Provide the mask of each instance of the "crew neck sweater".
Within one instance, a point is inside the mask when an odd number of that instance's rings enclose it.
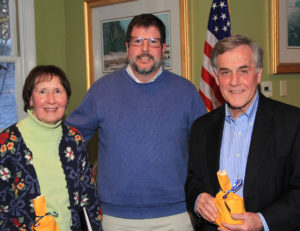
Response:
[[[130,77],[126,69],[122,69],[101,78],[95,82],[85,96],[79,107],[72,112],[66,122],[80,130],[86,140],[90,139],[97,130],[99,139],[98,148],[98,165],[97,186],[102,205],[103,213],[116,217],[138,219],[162,217],[181,213],[186,211],[184,186],[187,174],[188,149],[187,144],[191,126],[194,120],[206,112],[204,105],[200,98],[199,94],[191,82],[164,69],[160,75],[152,82],[140,84],[135,81]]]
[[[59,155],[59,146],[62,136],[62,132],[61,121],[60,121],[53,125],[46,124],[38,120],[33,114],[31,110],[27,110],[27,117],[16,124],[22,136],[27,147],[32,151],[33,157],[32,161],[39,183],[41,192],[45,197],[48,212],[57,212],[59,216],[55,218],[61,230],[69,230],[72,222],[71,213],[69,209],[70,205],[66,181]]]

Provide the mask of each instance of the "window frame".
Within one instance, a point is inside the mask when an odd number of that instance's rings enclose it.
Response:
[[[0,56],[0,62],[15,62],[16,92],[17,114],[18,121],[27,116],[23,109],[24,105],[22,98],[22,91],[23,87],[26,77],[29,72],[36,64],[36,56],[35,33],[34,4],[34,0],[9,0],[10,19],[11,37],[13,46],[12,55],[10,56]]]

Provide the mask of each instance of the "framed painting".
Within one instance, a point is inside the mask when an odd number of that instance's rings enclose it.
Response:
[[[125,35],[127,27],[131,19],[136,15],[143,13],[151,13],[159,17],[166,24],[166,36],[167,50],[165,54],[164,64],[165,68],[175,73],[183,76],[190,80],[191,79],[190,56],[190,46],[189,17],[188,0],[132,0],[84,0],[85,35],[86,47],[86,51],[87,89],[96,80],[109,72],[123,67],[127,61],[125,43]],[[117,39],[112,44],[108,35],[110,30],[115,26],[119,28],[114,31],[122,35]]]
[[[300,17],[300,0],[270,0],[270,25],[271,47],[271,74],[294,73],[300,73],[300,23],[299,25]]]

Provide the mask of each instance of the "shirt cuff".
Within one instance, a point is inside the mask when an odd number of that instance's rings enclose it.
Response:
[[[261,220],[263,224],[264,231],[269,231],[269,228],[265,219],[263,215],[259,212],[256,214],[258,214],[261,219]]]

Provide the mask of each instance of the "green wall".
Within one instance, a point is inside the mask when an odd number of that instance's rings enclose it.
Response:
[[[37,64],[53,64],[62,68],[67,74],[72,86],[72,95],[67,112],[68,115],[81,101],[83,96],[86,91],[86,82],[84,30],[83,5],[83,0],[35,0],[36,45],[37,53]],[[300,92],[297,87],[300,86],[300,74],[270,75],[270,51],[269,18],[269,0],[230,0],[232,34],[243,34],[250,37],[261,45],[265,51],[263,77],[262,81],[272,81],[273,85],[273,98],[300,107]],[[192,81],[198,89],[201,70],[203,50],[209,11],[212,2],[208,0],[190,0],[191,38]],[[287,80],[288,95],[284,97],[279,96],[279,80]]]
[[[65,0],[66,16],[66,55],[67,72],[72,84],[72,97],[70,102],[69,109],[68,113],[77,107],[81,101],[86,91],[86,78],[85,55],[85,44],[84,25],[84,21],[83,0]]]
[[[35,12],[36,34],[37,65],[42,64],[53,64],[62,68],[66,73],[70,81],[72,89],[72,94],[69,105],[66,112],[67,115],[79,105],[86,91],[86,83],[85,52],[84,27],[84,23],[83,0],[35,0]]]
[[[35,12],[36,48],[37,64],[55,64],[65,70],[66,68],[66,51],[65,47],[66,43],[65,20],[65,14],[64,1],[58,0],[35,0]]]

